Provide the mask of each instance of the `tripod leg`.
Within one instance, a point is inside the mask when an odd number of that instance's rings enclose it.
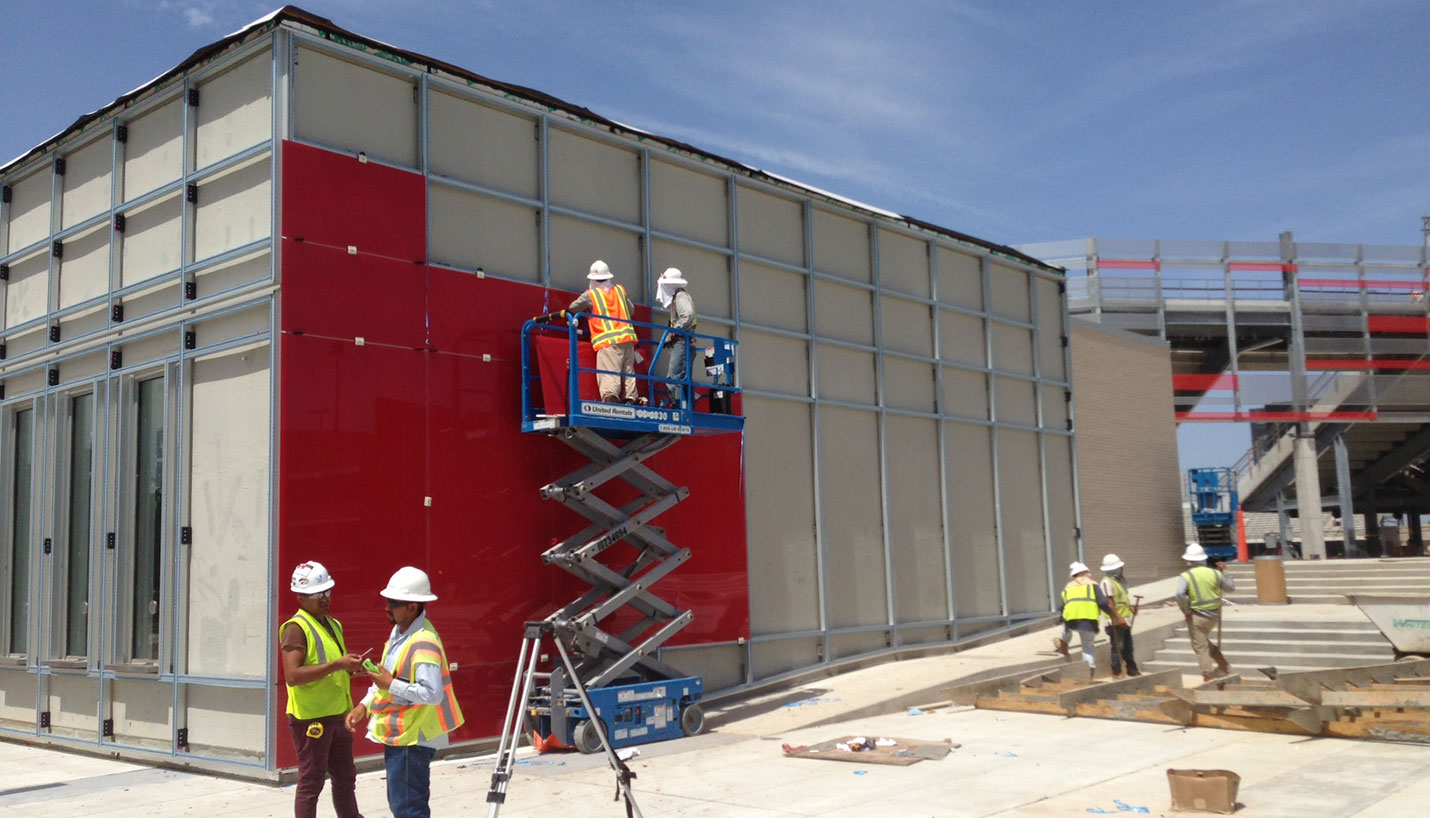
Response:
[[[617,774],[618,786],[626,800],[628,816],[632,814],[637,818],[644,818],[630,789],[630,779],[636,777],[616,755],[608,739],[604,725],[598,716],[588,696],[584,685],[576,673],[566,648],[558,635],[553,639],[572,683],[590,717],[590,722],[596,731],[609,764]]]
[[[525,638],[520,652],[507,712],[505,718],[487,800],[489,804],[488,818],[496,818],[503,803],[514,765],[516,749],[520,742],[522,713],[531,693],[537,661],[539,639]]]

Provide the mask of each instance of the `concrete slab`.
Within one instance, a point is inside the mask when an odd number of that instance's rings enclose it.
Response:
[[[1242,774],[1240,818],[1404,815],[1418,813],[1430,796],[1430,756],[1424,747],[978,710],[950,705],[909,716],[908,705],[934,703],[937,690],[979,674],[994,675],[1066,663],[1049,652],[1053,628],[957,653],[895,661],[710,708],[711,734],[645,747],[632,764],[638,803],[646,816],[963,816],[1057,816],[1119,813],[1146,807],[1150,816],[1170,814],[1166,768],[1223,768]],[[0,768],[7,772],[0,793],[0,816],[64,815],[68,818],[183,816],[250,818],[291,815],[293,789],[157,769],[9,743],[0,743]],[[616,782],[601,756],[522,754],[501,816],[624,816],[624,806],[611,801]],[[962,746],[943,759],[901,768],[783,757],[780,743],[809,744],[844,734],[895,735],[935,742],[948,738]],[[436,815],[483,814],[493,759],[489,756],[440,760],[433,768],[433,808]],[[1347,608],[1238,606],[1227,617],[1304,622],[1343,618]],[[383,772],[359,775],[358,797],[367,818],[387,817]],[[1144,607],[1136,629],[1145,633],[1181,621],[1175,607]],[[328,802],[318,814],[333,815]]]

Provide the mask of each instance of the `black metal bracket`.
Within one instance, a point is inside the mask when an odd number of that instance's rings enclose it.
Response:
[[[10,185],[0,186],[0,202],[9,203],[12,201],[12,189]]]
[[[116,547],[116,532],[107,532],[106,537],[106,550],[114,550]]]
[[[117,303],[112,305],[111,310],[111,321],[116,323],[124,321],[124,309],[123,304]]]
[[[44,554],[48,555],[52,553],[53,547],[51,538],[45,538],[43,541],[43,548]]]
[[[190,203],[197,203],[198,199],[198,185],[194,183],[190,183],[186,185],[185,194],[186,201]]]
[[[116,141],[122,144],[127,142],[128,132],[127,125],[121,124],[116,127],[115,136]]]
[[[52,254],[55,259],[62,259],[64,247],[63,241],[55,240],[52,244]]]
[[[8,281],[9,279],[10,268],[8,264],[0,264],[0,280]]]
[[[200,103],[200,94],[199,89],[193,88],[188,90],[187,99],[188,106],[198,107]]]
[[[40,729],[49,729],[51,725],[51,715],[50,711],[41,711],[39,718],[39,725]]]
[[[55,157],[53,165],[54,173],[59,176],[64,176],[66,172],[66,160],[62,157]]]
[[[58,385],[60,381],[60,373],[58,367],[52,367],[48,369],[47,380],[48,385],[53,386]]]
[[[195,281],[186,281],[184,284],[184,295],[186,300],[193,300],[197,298],[197,286]]]
[[[189,730],[187,727],[177,728],[176,743],[178,747],[185,750],[189,749]]]
[[[180,538],[181,544],[186,545],[192,544],[192,528],[188,526],[181,527]]]
[[[118,350],[112,350],[110,354],[110,359],[109,364],[111,370],[119,370],[122,366],[122,351]]]
[[[196,332],[192,330],[186,330],[183,335],[183,347],[187,350],[192,350],[196,348]]]
[[[112,738],[114,735],[114,722],[112,718],[103,720],[102,725],[102,736]]]
[[[117,232],[124,233],[126,226],[126,217],[124,213],[117,213],[114,218],[113,229]]]
[[[60,326],[57,324],[52,324],[49,328],[48,335],[50,342],[59,342],[61,338]]]

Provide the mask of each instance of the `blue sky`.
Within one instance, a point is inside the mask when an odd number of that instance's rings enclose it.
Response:
[[[480,0],[313,0],[301,6],[346,28],[501,80],[542,90],[615,119],[841,194],[997,242],[1016,243],[1088,236],[1269,241],[1286,229],[1307,242],[1419,244],[1421,215],[1430,213],[1429,3],[1418,0],[1241,0],[1237,2],[1076,2],[918,0],[798,2],[627,0],[508,3]],[[6,4],[5,68],[0,93],[0,162],[22,154],[80,116],[149,81],[202,46],[277,8],[273,3],[244,0],[9,0]],[[1228,465],[1246,446],[1245,429],[1222,426],[1183,436],[1184,465]]]

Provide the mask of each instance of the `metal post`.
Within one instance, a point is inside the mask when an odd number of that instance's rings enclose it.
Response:
[[[1282,543],[1283,552],[1292,543],[1292,536],[1287,503],[1284,490],[1276,492],[1276,510],[1278,517],[1278,530]]]
[[[1326,557],[1323,533],[1320,526],[1321,497],[1314,430],[1308,420],[1300,420],[1297,424],[1294,453],[1298,515],[1301,521],[1302,553],[1308,559],[1322,559]],[[1298,414],[1310,412],[1303,321],[1300,302],[1294,235],[1288,230],[1279,235],[1283,274],[1283,284],[1289,301],[1290,313],[1289,365],[1293,398],[1293,410]]]
[[[1356,530],[1353,503],[1352,488],[1346,443],[1343,432],[1334,438],[1334,448],[1339,501],[1343,530],[1343,556],[1347,558],[1360,556],[1356,543]]]

